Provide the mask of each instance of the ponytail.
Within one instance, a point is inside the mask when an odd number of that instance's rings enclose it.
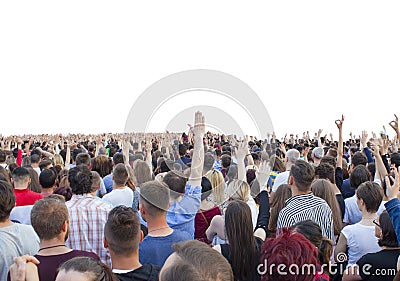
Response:
[[[333,249],[333,244],[331,240],[324,237],[323,238],[319,247],[318,248],[318,259],[321,265],[329,265],[330,259]]]

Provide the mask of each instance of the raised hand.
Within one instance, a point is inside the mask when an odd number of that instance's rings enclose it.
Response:
[[[263,161],[260,166],[256,177],[259,183],[260,187],[260,189],[262,189],[266,187],[266,184],[269,178],[271,169],[269,165],[268,161]]]
[[[394,113],[395,120],[392,121],[388,124],[397,132],[399,132],[399,127],[398,116],[395,114]]]
[[[396,198],[399,192],[400,182],[399,174],[400,170],[400,166],[398,169],[394,169],[395,176],[394,180],[390,175],[390,178],[389,180],[389,176],[387,176],[385,177],[386,187],[386,194],[389,200]],[[392,185],[390,184],[390,179],[394,182],[393,183]]]
[[[342,115],[341,119],[335,120],[335,123],[339,130],[342,130],[342,126],[344,121],[344,115]]]
[[[244,161],[244,157],[245,158],[248,151],[247,144],[248,142],[246,137],[245,140],[239,143],[238,147],[236,148],[235,149],[235,154],[238,161]]]
[[[203,138],[203,137],[205,133],[205,119],[202,113],[198,111],[195,114],[195,121],[194,125],[192,129],[193,133],[196,138]]]
[[[360,141],[363,147],[366,147],[367,145],[368,134],[367,131],[363,130],[365,131],[362,131],[362,135]]]

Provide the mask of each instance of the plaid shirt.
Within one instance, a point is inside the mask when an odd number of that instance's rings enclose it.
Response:
[[[104,248],[104,228],[108,215],[112,208],[109,204],[89,194],[82,195],[73,195],[70,201],[65,202],[69,211],[70,227],[70,233],[66,245],[71,248],[77,250],[81,250],[96,253],[104,263],[111,265],[111,259],[108,250]]]

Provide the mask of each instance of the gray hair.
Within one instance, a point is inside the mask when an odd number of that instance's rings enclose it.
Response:
[[[287,161],[293,164],[300,158],[300,152],[296,149],[291,149],[289,150],[288,150],[286,154],[286,158],[289,160]]]

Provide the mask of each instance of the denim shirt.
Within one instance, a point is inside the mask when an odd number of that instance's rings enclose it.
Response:
[[[189,233],[194,240],[195,225],[194,227],[195,216],[200,207],[201,199],[201,186],[196,186],[186,185],[185,193],[180,201],[172,202],[170,203],[170,207],[167,213],[166,217],[168,225],[173,229],[183,231]],[[143,219],[139,212],[140,222],[147,227],[147,223]]]
[[[385,207],[391,219],[397,238],[399,244],[400,246],[400,201],[396,198],[395,198],[385,203]]]

